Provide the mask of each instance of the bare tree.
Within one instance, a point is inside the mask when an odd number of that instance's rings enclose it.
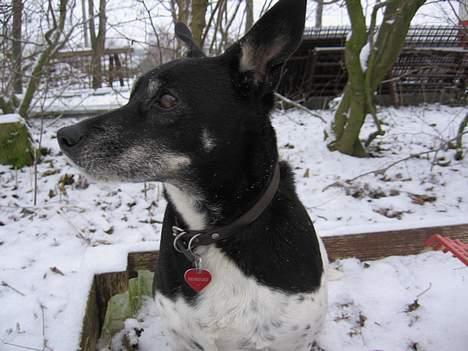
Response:
[[[22,94],[22,20],[23,4],[23,0],[13,0],[12,3],[13,18],[12,39],[13,70],[13,85],[14,93],[18,94]]]
[[[253,0],[245,0],[246,2],[246,14],[245,29],[245,33],[247,33],[249,29],[253,26],[254,19],[253,12],[253,7],[254,5]]]
[[[375,122],[377,130],[371,134],[366,142],[367,146],[376,136],[384,134],[377,116],[374,94],[378,86],[393,65],[403,46],[412,19],[420,7],[424,4],[425,0],[390,0],[377,3],[373,8],[369,30],[367,30],[361,0],[348,0],[346,4],[351,23],[352,31],[350,36],[346,43],[345,62],[348,74],[348,81],[334,119],[332,127],[334,134],[334,139],[329,145],[330,149],[354,156],[362,157],[368,155],[359,138],[360,131],[367,115],[371,115]],[[379,9],[383,9],[383,18],[378,30],[376,25],[377,13]]]
[[[2,32],[5,36],[1,42],[1,55],[3,60],[2,75],[5,79],[0,85],[0,111],[4,113],[18,113],[24,118],[28,117],[31,108],[33,97],[38,91],[50,67],[51,60],[69,39],[73,31],[74,25],[65,31],[67,16],[73,10],[74,0],[59,0],[58,4],[51,1],[46,1],[42,3],[46,15],[43,24],[48,26],[44,33],[36,33],[39,41],[35,41],[36,37],[26,38],[22,35],[20,40],[17,34],[10,36],[9,25],[9,19],[2,23]],[[21,123],[0,124],[0,144],[3,152],[10,152],[9,160],[31,160],[32,148],[26,131]],[[18,70],[17,56],[7,54],[18,40],[23,49],[25,45],[29,47],[27,56],[22,51],[21,60],[21,68]],[[15,95],[18,71],[25,89],[23,97]],[[20,148],[4,149],[3,145],[9,145],[13,135],[15,144],[23,146]],[[11,161],[15,167],[20,167],[29,162]]]
[[[312,0],[316,3],[315,10],[315,20],[314,27],[317,28],[321,28],[322,26],[324,9],[326,5],[329,5],[337,3],[343,0]]]
[[[83,27],[83,33],[84,47],[89,47],[89,41],[87,23],[87,19],[86,4],[86,0],[81,0],[82,9]]]
[[[89,29],[91,42],[91,46],[93,51],[93,56],[91,61],[92,81],[92,88],[95,89],[102,87],[102,65],[101,60],[104,54],[106,35],[106,24],[107,20],[106,13],[106,8],[107,0],[99,0],[99,9],[97,15],[95,15],[94,6],[94,0],[88,0],[89,22]],[[97,17],[98,21],[98,30],[96,34],[96,27],[95,18]]]
[[[202,43],[203,30],[205,29],[206,23],[205,17],[206,15],[208,4],[208,0],[192,0],[191,15],[192,15],[191,28],[192,33],[194,41],[200,47]]]

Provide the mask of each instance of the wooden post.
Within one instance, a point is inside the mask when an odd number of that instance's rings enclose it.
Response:
[[[114,72],[114,58],[112,54],[109,54],[109,67],[108,72],[109,86],[111,87],[113,86]]]
[[[116,53],[114,53],[114,57],[116,69],[116,76],[118,77],[120,84],[121,88],[122,87],[124,86],[124,82],[122,69],[122,65],[118,54]]]

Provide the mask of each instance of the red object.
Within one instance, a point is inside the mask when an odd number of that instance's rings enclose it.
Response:
[[[184,278],[186,282],[191,288],[197,292],[199,292],[205,288],[211,281],[211,274],[208,270],[201,269],[191,268],[193,269],[188,269],[184,274]]]
[[[468,266],[468,244],[464,243],[459,240],[455,239],[450,239],[441,235],[433,235],[425,241],[425,246],[430,246],[437,250],[441,250],[444,252],[450,252],[461,261]]]

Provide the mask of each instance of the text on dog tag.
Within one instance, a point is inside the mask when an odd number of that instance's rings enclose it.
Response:
[[[205,288],[211,281],[211,274],[208,270],[192,268],[187,270],[184,274],[184,278],[186,282],[191,288],[197,292],[199,292]]]

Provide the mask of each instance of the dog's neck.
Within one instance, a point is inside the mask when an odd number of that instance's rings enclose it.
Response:
[[[203,209],[204,200],[202,196],[196,194],[196,192],[173,185],[169,183],[165,183],[165,190],[168,198],[167,200],[173,205],[184,221],[190,230],[202,230],[206,228],[209,217],[207,211]]]
[[[218,174],[214,177],[208,174],[202,175],[197,183],[189,184],[165,184],[167,199],[179,215],[188,229],[193,230],[202,230],[214,225],[226,225],[233,221],[254,205],[259,199],[262,192],[267,186],[278,160],[275,135],[273,130],[269,139],[258,138],[256,143],[249,148],[248,156],[241,164],[231,165],[232,169],[223,171],[222,175]]]

